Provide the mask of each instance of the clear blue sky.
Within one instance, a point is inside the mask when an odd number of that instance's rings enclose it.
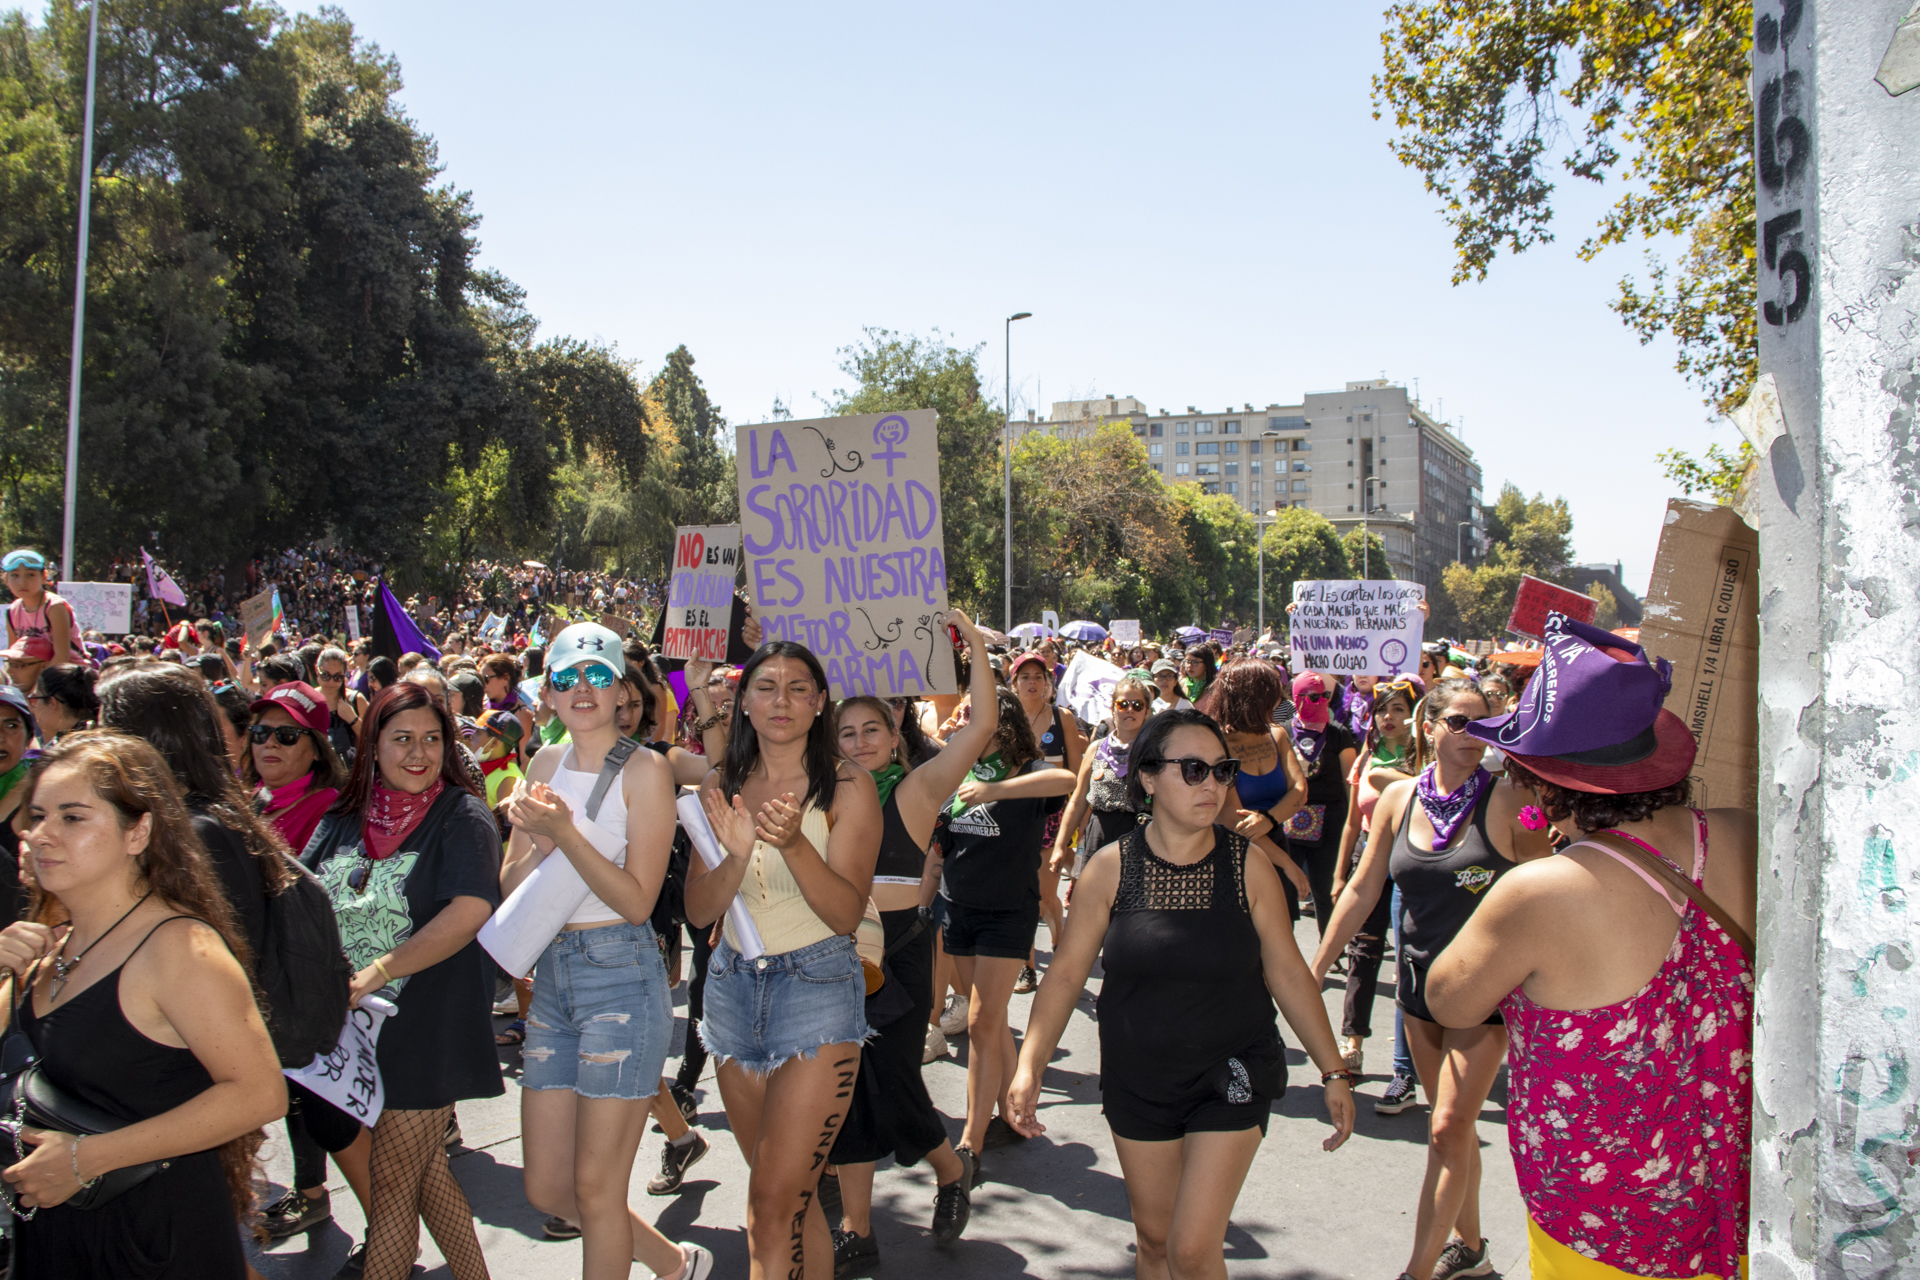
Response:
[[[603,339],[649,370],[684,342],[715,399],[734,422],[763,420],[777,397],[806,417],[845,379],[835,354],[871,325],[987,345],[982,364],[999,398],[1003,317],[1022,309],[1012,355],[1015,411],[1092,393],[1137,395],[1155,409],[1281,403],[1358,378],[1418,379],[1423,402],[1460,426],[1483,467],[1488,501],[1506,481],[1571,502],[1577,559],[1624,562],[1629,586],[1644,591],[1669,490],[1654,453],[1736,440],[1675,372],[1668,345],[1641,346],[1606,307],[1618,275],[1641,264],[1637,247],[1582,264],[1574,255],[1606,193],[1563,186],[1558,242],[1498,263],[1487,284],[1450,287],[1451,239],[1420,179],[1388,154],[1389,123],[1372,119],[1370,80],[1380,61],[1381,4],[763,4],[507,4],[491,0],[343,0],[358,31],[401,61],[407,111],[438,143],[446,180],[474,194],[484,263],[524,285],[544,333]]]

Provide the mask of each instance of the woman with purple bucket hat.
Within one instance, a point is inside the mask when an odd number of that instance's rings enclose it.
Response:
[[[1447,1025],[1475,1025],[1498,1008],[1509,1028],[1509,1125],[1518,1179],[1529,1213],[1529,1250],[1534,1280],[1619,1280],[1623,1277],[1730,1277],[1745,1272],[1752,1071],[1752,944],[1756,891],[1756,819],[1750,810],[1692,808],[1689,778],[1696,744],[1684,722],[1662,707],[1671,685],[1671,664],[1610,633],[1552,614],[1541,665],[1514,712],[1468,725],[1467,733],[1506,752],[1510,779],[1533,795],[1523,819],[1553,824],[1576,844],[1502,878],[1431,970],[1427,1002]]]

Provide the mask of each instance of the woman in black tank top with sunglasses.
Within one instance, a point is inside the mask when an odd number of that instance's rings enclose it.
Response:
[[[49,1085],[126,1123],[122,1128],[92,1136],[25,1130],[22,1149],[3,1141],[7,1200],[15,1213],[14,1279],[115,1280],[129,1276],[187,1280],[240,1280],[246,1269],[235,1218],[252,1208],[251,1161],[265,1137],[260,1127],[286,1112],[286,1087],[242,963],[247,953],[166,765],[150,744],[113,731],[87,731],[63,737],[35,770],[25,804],[25,840],[36,886],[29,918],[0,931],[0,964],[10,971],[15,1015],[4,1055],[8,1068],[29,1047]],[[67,1203],[101,1174],[153,1163],[151,1176],[94,1208]]]

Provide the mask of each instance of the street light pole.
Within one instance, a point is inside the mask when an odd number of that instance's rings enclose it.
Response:
[[[80,178],[74,313],[72,333],[65,482],[65,503],[62,554],[59,570],[63,579],[73,580],[77,572],[74,557],[79,449],[79,416],[84,326],[84,307],[89,239],[97,42],[100,0],[91,3]]]
[[[1012,558],[1011,525],[1011,389],[1010,328],[1012,322],[1031,317],[1031,312],[1019,312],[1007,318],[1005,325],[1005,371],[1006,393],[1004,426],[1005,446],[1004,473],[1004,518],[1005,536],[1004,603],[1005,629],[1010,636],[1013,626],[1011,604]]]
[[[1258,550],[1258,573],[1256,642],[1266,634],[1264,624],[1264,530],[1277,514],[1277,510],[1269,509],[1256,521]]]

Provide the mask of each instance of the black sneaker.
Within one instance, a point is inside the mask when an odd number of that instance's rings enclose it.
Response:
[[[680,1146],[667,1142],[663,1147],[660,1174],[649,1182],[647,1189],[650,1195],[661,1196],[672,1194],[679,1189],[687,1170],[709,1152],[710,1144],[696,1131],[689,1131],[690,1141]]]
[[[1039,984],[1039,977],[1033,966],[1023,964],[1012,992],[1016,994],[1031,994]]]
[[[1418,1093],[1417,1082],[1414,1077],[1396,1073],[1381,1098],[1375,1102],[1374,1109],[1377,1114],[1390,1115],[1401,1113],[1416,1104]]]
[[[264,1225],[270,1239],[279,1240],[311,1229],[331,1220],[330,1193],[324,1190],[318,1198],[310,1198],[296,1188],[290,1188],[284,1195],[263,1210]]]
[[[1460,1280],[1465,1277],[1488,1276],[1493,1270],[1487,1241],[1484,1236],[1478,1250],[1469,1249],[1459,1237],[1452,1238],[1436,1263],[1432,1280]]]
[[[983,1141],[983,1151],[1027,1141],[1027,1137],[1014,1128],[1002,1118],[996,1115],[988,1121]]]
[[[956,1154],[961,1158],[969,1176],[965,1180],[970,1190],[978,1188],[984,1180],[984,1175],[978,1155],[965,1145],[955,1147]]]
[[[334,1280],[359,1280],[364,1274],[366,1246],[362,1240],[353,1245],[341,1267],[335,1274]],[[409,1276],[423,1274],[424,1269],[416,1262],[409,1271]],[[417,1250],[416,1259],[420,1255]]]
[[[685,1122],[689,1125],[695,1124],[698,1112],[698,1105],[692,1089],[677,1082],[669,1083],[669,1091]]]
[[[848,1277],[870,1276],[879,1265],[880,1254],[875,1233],[863,1236],[835,1228],[833,1234],[835,1280],[843,1280]]]
[[[816,1199],[830,1228],[837,1230],[842,1218],[843,1207],[837,1173],[822,1173],[817,1186]]]
[[[975,1170],[971,1152],[962,1152],[962,1175],[952,1183],[937,1187],[932,1225],[932,1234],[937,1245],[947,1245],[959,1240],[970,1219],[970,1190]]]
[[[581,1226],[561,1216],[555,1215],[546,1218],[542,1225],[542,1232],[546,1238],[556,1240],[570,1240],[580,1238],[583,1230]]]

